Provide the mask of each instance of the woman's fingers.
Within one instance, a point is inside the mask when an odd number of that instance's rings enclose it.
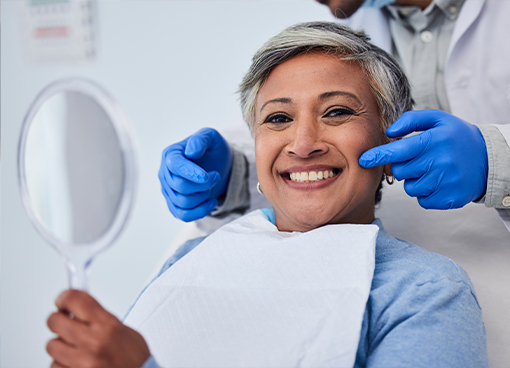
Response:
[[[56,303],[59,310],[48,317],[48,325],[51,330],[59,335],[59,337],[49,341],[46,348],[49,354],[54,360],[52,367],[83,367],[106,368],[116,367],[131,368],[140,368],[150,355],[148,347],[142,336],[134,330],[124,325],[113,315],[105,310],[98,302],[85,292],[77,290],[67,290],[57,298]],[[73,314],[72,318],[67,314]]]
[[[47,321],[47,325],[51,331],[58,335],[67,343],[73,345],[79,345],[87,341],[89,333],[89,331],[86,324],[70,317],[66,313],[62,312],[56,312],[51,314]]]
[[[56,338],[49,341],[46,346],[46,350],[50,356],[54,359],[54,363],[56,367],[70,367],[85,366],[85,361],[82,352],[76,348],[68,344],[60,338]]]
[[[71,313],[78,321],[86,323],[99,322],[112,316],[112,315],[103,308],[98,302],[85,292],[78,290],[66,290],[60,294],[55,303],[57,307],[60,311],[65,311]]]
[[[50,368],[65,368],[65,366],[55,361],[54,360],[50,366]]]

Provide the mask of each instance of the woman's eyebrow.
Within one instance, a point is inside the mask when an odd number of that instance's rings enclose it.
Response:
[[[331,92],[326,92],[320,95],[319,96],[319,100],[325,100],[338,95],[346,96],[350,97],[354,99],[360,104],[361,104],[361,102],[356,95],[353,94],[349,92],[343,91],[329,91]]]
[[[267,104],[272,103],[279,103],[290,104],[292,103],[292,99],[288,98],[277,98],[268,101],[264,103],[260,109],[260,113],[262,111]]]

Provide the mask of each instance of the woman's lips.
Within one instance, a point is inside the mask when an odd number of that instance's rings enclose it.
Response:
[[[343,170],[341,169],[329,166],[324,166],[318,167],[297,167],[291,168],[282,173],[281,176],[287,184],[294,188],[305,189],[318,189],[328,185],[337,179]]]

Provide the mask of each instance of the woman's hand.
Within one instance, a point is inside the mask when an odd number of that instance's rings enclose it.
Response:
[[[114,316],[108,312],[94,299],[87,293],[77,290],[67,290],[62,293],[55,302],[59,312],[52,313],[47,321],[48,328],[59,336],[49,341],[46,347],[47,352],[54,359],[51,368],[70,367],[120,367],[124,368],[131,367],[140,368],[150,356],[149,348],[141,335],[132,329],[124,325]]]

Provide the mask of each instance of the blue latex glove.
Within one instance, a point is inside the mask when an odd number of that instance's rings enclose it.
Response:
[[[166,200],[169,209],[174,216],[186,222],[193,221],[207,216],[218,204],[218,198],[226,193],[232,165],[232,149],[222,136],[215,130],[211,128],[204,128],[180,142],[171,145],[163,151],[159,174],[163,194]]]
[[[481,133],[477,127],[443,111],[432,110],[406,112],[393,124],[386,131],[387,136],[391,138],[398,138],[415,131],[423,131],[423,133],[376,147],[362,154],[359,160],[360,165],[367,168],[391,163],[391,170],[397,180],[405,180],[404,186],[405,190],[410,196],[417,197],[419,204],[425,209],[449,209],[462,207],[468,203],[481,197],[486,190],[488,171],[488,162],[486,145]]]

